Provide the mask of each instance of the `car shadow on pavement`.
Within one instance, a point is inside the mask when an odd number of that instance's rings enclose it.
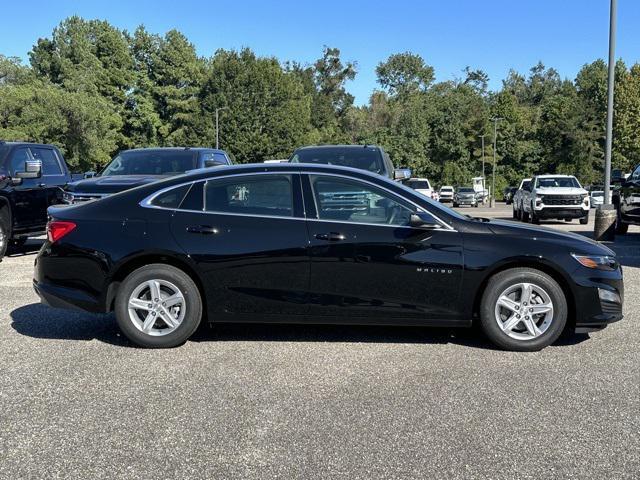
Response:
[[[11,325],[15,331],[22,335],[35,338],[62,340],[82,340],[87,341],[94,340],[118,346],[132,346],[119,330],[113,315],[99,314],[94,314],[78,311],[52,308],[38,303],[34,303],[17,308],[10,313],[12,321]]]
[[[487,350],[498,350],[495,346],[487,340],[477,328],[451,328],[383,326],[277,324],[245,323],[241,324],[220,323],[213,326],[203,323],[188,341],[214,343],[219,341],[272,342],[314,342],[357,343],[454,344],[462,346]],[[35,303],[17,308],[11,312],[12,326],[19,334],[34,338],[60,340],[90,341],[94,340],[121,347],[136,347],[122,335],[112,314],[94,314],[77,311],[57,309]],[[566,346],[580,343],[588,339],[588,335],[565,334],[553,346]]]

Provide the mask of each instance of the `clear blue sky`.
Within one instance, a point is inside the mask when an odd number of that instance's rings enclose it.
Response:
[[[54,27],[65,17],[76,14],[86,18],[104,19],[118,27],[132,31],[142,22],[151,32],[162,33],[173,28],[180,30],[194,43],[200,55],[209,56],[218,48],[235,49],[248,46],[261,55],[275,56],[281,60],[295,60],[308,64],[321,55],[323,45],[341,48],[343,59],[357,61],[359,74],[347,87],[359,104],[366,103],[371,92],[376,87],[375,66],[392,53],[410,51],[421,54],[435,68],[438,81],[460,77],[465,66],[484,69],[490,76],[490,88],[499,88],[509,69],[525,72],[539,60],[557,69],[563,77],[572,79],[583,64],[607,56],[609,0],[450,0],[342,1],[326,0],[311,2],[286,0],[180,1],[148,0],[51,1],[5,1],[2,10],[3,24],[0,36],[0,53],[27,59],[27,53],[38,38],[50,36]],[[640,0],[619,0],[618,31],[616,56],[631,64],[640,61]]]

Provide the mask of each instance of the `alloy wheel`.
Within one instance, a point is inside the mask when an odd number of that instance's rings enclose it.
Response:
[[[128,303],[129,318],[136,328],[147,335],[156,336],[166,335],[176,330],[184,319],[186,311],[186,303],[184,295],[177,286],[165,280],[153,279],[142,283],[134,289],[129,298]]]
[[[531,283],[517,283],[509,287],[499,295],[495,307],[495,319],[500,329],[508,336],[517,340],[531,340],[539,337],[545,333],[553,322],[554,306],[550,296],[541,286]]]

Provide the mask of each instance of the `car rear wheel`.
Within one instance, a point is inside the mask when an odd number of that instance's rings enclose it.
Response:
[[[0,260],[2,259],[6,252],[10,237],[10,231],[9,218],[4,209],[0,209]]]
[[[482,330],[494,344],[503,349],[517,351],[537,351],[553,343],[561,334],[566,324],[567,316],[567,302],[563,291],[555,280],[543,272],[529,268],[514,268],[498,273],[490,279],[482,298],[480,316]]]
[[[628,230],[629,225],[626,223],[624,223],[621,217],[621,213],[619,208],[620,207],[616,208],[616,216],[615,233],[618,234],[625,234],[629,231]]]
[[[183,271],[170,265],[160,264],[150,264],[134,271],[128,275],[120,287],[116,298],[115,311],[118,324],[127,338],[137,345],[149,348],[168,348],[183,344],[199,326],[202,315],[202,300],[197,287],[191,278]]]

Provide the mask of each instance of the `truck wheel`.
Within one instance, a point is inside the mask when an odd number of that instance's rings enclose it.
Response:
[[[529,213],[524,210],[524,206],[523,205],[521,212],[520,210],[521,217],[521,221],[525,222],[525,223],[529,222]]]
[[[556,281],[544,272],[528,268],[514,268],[498,273],[491,277],[483,294],[480,310],[480,323],[483,331],[492,342],[503,349],[517,351],[537,351],[553,343],[560,336],[566,324],[568,311],[567,300],[562,289]]]
[[[588,214],[581,218],[580,218],[579,222],[581,225],[585,225],[588,224],[589,220],[589,214],[587,213]]]
[[[616,208],[616,214],[615,233],[618,234],[627,234],[629,225],[626,223],[624,223],[621,217],[621,213],[619,208]]]
[[[540,224],[540,220],[539,216],[535,213],[535,210],[532,205],[531,211],[530,218],[531,223],[534,224],[538,225]]]
[[[515,206],[513,206],[512,211],[512,217],[513,219],[517,219],[518,217],[517,210],[516,212]]]
[[[569,223],[573,220],[571,218],[565,218],[564,221]]]
[[[0,209],[0,261],[4,256],[6,252],[10,237],[10,230],[9,217],[5,209]]]

